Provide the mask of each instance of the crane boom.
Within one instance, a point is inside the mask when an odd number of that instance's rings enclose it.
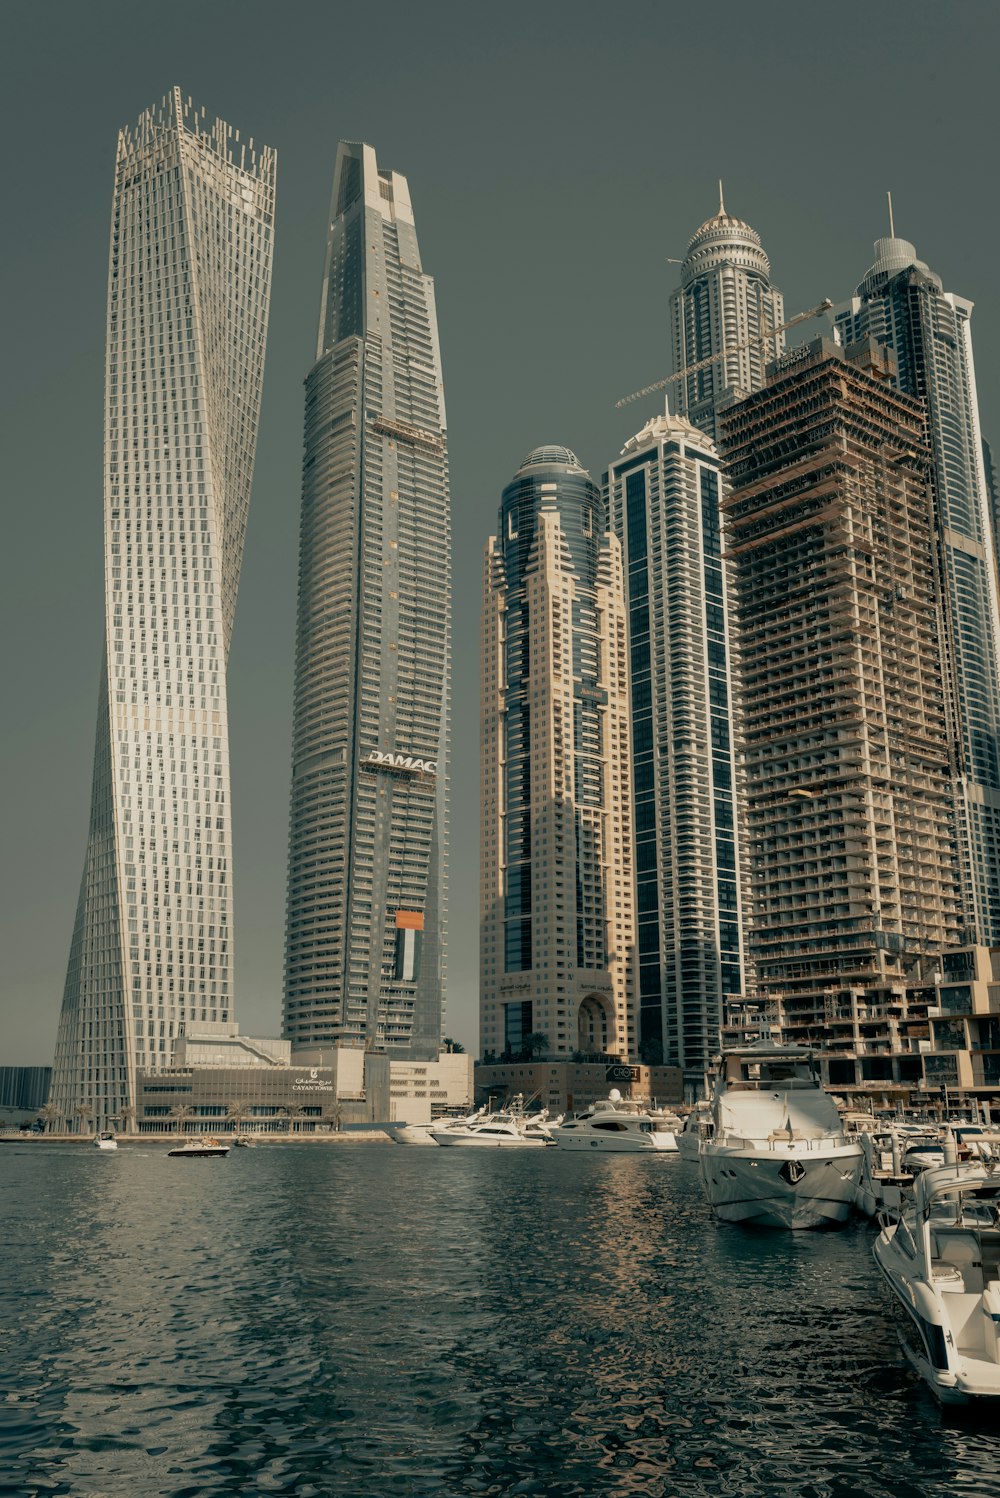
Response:
[[[729,356],[768,342],[775,337],[802,322],[814,318],[831,309],[834,305],[831,299],[827,298],[816,306],[795,316],[767,332],[740,344],[730,346],[712,355],[698,361],[617,401],[616,408],[621,408],[648,395],[664,389],[670,384],[685,378],[716,362]]]

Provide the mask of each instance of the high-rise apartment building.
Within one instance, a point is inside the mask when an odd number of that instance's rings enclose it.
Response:
[[[710,439],[682,417],[654,417],[623,449],[604,480],[612,527],[623,547],[631,656],[631,722],[637,910],[639,1053],[645,1059],[681,1066],[693,1096],[718,1048],[725,998],[743,993],[743,963],[728,588],[721,555],[720,516],[723,465]]]
[[[451,549],[445,414],[433,282],[422,270],[407,182],[400,174],[380,170],[372,147],[341,142],[336,162],[315,364],[307,376],[295,689],[283,1035],[299,1046],[323,1047],[340,1040],[418,1057],[436,1055],[443,1024],[447,876]]]
[[[773,333],[784,321],[782,293],[770,284],[770,264],[758,234],[750,225],[726,212],[720,187],[719,212],[703,224],[692,238],[681,266],[681,285],[670,297],[671,334],[674,368],[677,373],[705,359],[714,361],[672,385],[677,412],[719,443],[719,411],[728,403],[762,387],[766,365],[784,349],[784,333]]]
[[[876,259],[851,300],[833,311],[844,344],[871,337],[890,347],[896,357],[899,389],[925,400],[934,469],[935,533],[944,621],[945,698],[961,885],[963,938],[1000,946],[1000,624],[991,504],[980,426],[971,333],[972,302],[943,289],[941,278],[918,260],[912,243],[893,237],[876,241]]]
[[[85,1104],[98,1127],[135,1102],[135,1071],[169,1065],[173,1038],[185,1022],[226,1022],[233,1018],[232,870],[226,672],[249,502],[262,382],[272,257],[275,156],[220,120],[210,120],[176,89],[119,136],[111,233],[105,385],[104,495],[105,634],[89,837],[58,1035],[51,1099],[68,1115]]]
[[[570,450],[546,445],[530,452],[501,496],[498,536],[490,538],[485,555],[482,643],[481,1044],[484,1056],[520,1055],[537,1045],[551,1056],[610,1055],[627,1059],[635,1054],[633,1002],[634,889],[630,789],[627,629],[620,545],[608,531],[604,497]]]
[[[859,1085],[891,1074],[891,1058],[878,1055],[870,1025],[903,1008],[906,970],[918,956],[956,941],[956,879],[940,644],[941,624],[933,545],[932,468],[922,403],[894,388],[892,356],[871,340],[848,351],[818,339],[777,361],[763,390],[724,412],[722,419],[730,492],[723,504],[740,639],[742,732],[753,893],[750,951],[763,994],[776,1005],[784,1039],[822,1044],[839,1067],[834,1080]],[[900,1074],[920,1075],[915,1045]]]

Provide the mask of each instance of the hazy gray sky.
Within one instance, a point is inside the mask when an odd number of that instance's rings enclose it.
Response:
[[[2,10],[3,219],[0,459],[2,463],[3,881],[0,909],[0,1063],[50,1063],[85,847],[101,650],[102,590],[102,390],[109,219],[117,131],[173,85],[279,153],[273,296],[259,449],[229,679],[235,857],[237,1012],[246,1032],[279,1032],[303,380],[313,355],[329,196],[337,139],[364,139],[409,179],[424,267],[436,280],[452,468],[455,638],[451,960],[448,1030],[472,1048],[477,1042],[478,760],[478,628],[481,556],[502,488],[526,452],[539,443],[568,443],[597,478],[657,402],[615,411],[616,398],[668,372],[667,300],[690,235],[715,209],[720,175],[728,208],[760,231],[789,314],[853,291],[886,227],[885,189],[893,190],[896,228],[953,289],[977,302],[973,321],[984,433],[1000,438],[996,72],[1000,13],[993,1],[761,0],[751,3],[443,3],[181,0],[157,8],[112,0],[7,0]]]

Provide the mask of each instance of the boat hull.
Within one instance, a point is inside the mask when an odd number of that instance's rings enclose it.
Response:
[[[849,1145],[830,1148],[822,1153],[816,1151],[736,1149],[704,1142],[699,1157],[706,1195],[717,1216],[724,1221],[762,1227],[795,1230],[842,1225],[853,1208],[861,1170],[861,1148]]]
[[[487,1135],[481,1132],[466,1132],[459,1130],[442,1130],[433,1132],[432,1138],[439,1145],[447,1147],[486,1148],[547,1148],[550,1144],[550,1139],[508,1135]]]
[[[890,1236],[883,1232],[875,1242],[872,1255],[893,1298],[900,1344],[911,1365],[942,1405],[974,1407],[1000,1412],[1000,1366],[993,1361],[964,1355],[955,1338],[949,1317],[945,1315],[937,1292],[919,1277],[908,1273],[899,1251],[893,1248]],[[956,1302],[967,1298],[956,1294]]]
[[[630,1153],[677,1153],[677,1146],[673,1133],[653,1133],[630,1137],[626,1135],[611,1137],[584,1130],[553,1128],[551,1136],[558,1149],[582,1152]]]

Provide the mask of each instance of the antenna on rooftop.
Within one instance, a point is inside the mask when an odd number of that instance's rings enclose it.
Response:
[[[887,194],[888,210],[890,233],[890,238],[895,238],[894,229],[892,197],[891,190]]]

